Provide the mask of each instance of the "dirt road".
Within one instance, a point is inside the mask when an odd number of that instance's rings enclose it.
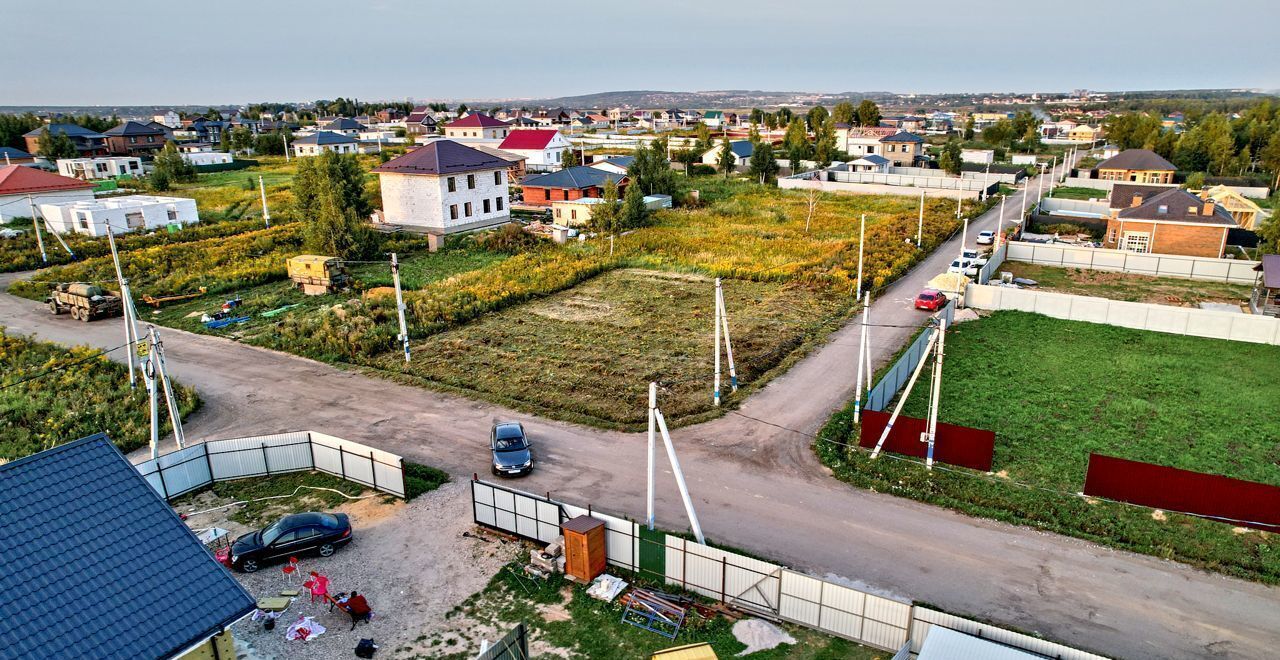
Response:
[[[813,432],[852,394],[858,330],[856,318],[824,345],[746,402],[740,412],[769,424],[734,415],[673,432],[706,535],[812,572],[837,574],[876,589],[931,603],[946,609],[1035,632],[1074,645],[1126,658],[1272,657],[1280,641],[1280,590],[1034,530],[966,517],[941,508],[853,488],[825,475],[808,446],[809,437],[785,429]],[[188,437],[195,440],[310,428],[382,447],[462,476],[487,469],[485,440],[492,419],[523,419],[538,444],[540,468],[518,486],[636,518],[644,517],[644,435],[600,431],[541,419],[486,404],[346,372],[324,364],[214,338],[165,329],[163,333],[170,367],[178,379],[199,389],[207,406],[189,421]],[[37,303],[0,295],[0,325],[54,341],[108,347],[123,343],[119,322],[84,324],[51,315]],[[926,316],[910,308],[910,298],[960,251],[957,237],[884,292],[871,309],[874,323],[921,324]],[[663,527],[679,529],[687,526],[672,476],[661,471],[656,515]],[[894,353],[912,328],[878,328],[871,343],[881,360]],[[970,241],[982,229],[995,229],[994,210],[970,224]],[[1009,198],[1010,216],[1021,202],[1022,192]]]

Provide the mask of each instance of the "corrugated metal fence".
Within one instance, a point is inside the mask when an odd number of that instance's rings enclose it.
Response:
[[[405,497],[403,458],[365,445],[317,432],[299,431],[278,434],[209,441],[165,454],[134,466],[161,496],[170,499],[220,481],[315,469],[400,497]]]
[[[795,571],[786,567],[706,545],[671,534],[653,533],[632,521],[478,480],[472,482],[474,520],[479,524],[545,543],[557,538],[561,521],[585,514],[606,522],[608,563],[750,611],[799,624],[885,650],[898,651],[908,639],[912,604],[873,594]]]
[[[870,391],[865,405],[866,409],[880,411],[885,409],[905,384],[919,361],[929,339],[935,331],[933,327],[926,327],[923,331]],[[954,319],[955,303],[953,299],[938,313],[950,325]]]
[[[1124,272],[1152,276],[1223,282],[1251,285],[1257,280],[1257,273],[1253,270],[1260,262],[1237,259],[1228,259],[1147,253],[1138,253],[1121,250],[1082,247],[1062,244],[1041,244],[1018,241],[1009,242],[1008,259],[1036,264],[1096,270]]]

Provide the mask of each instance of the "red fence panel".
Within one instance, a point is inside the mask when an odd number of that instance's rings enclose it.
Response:
[[[1090,495],[1174,511],[1246,521],[1237,524],[1272,531],[1280,531],[1280,487],[1254,482],[1096,454],[1091,454],[1083,493]]]
[[[995,438],[994,432],[970,427],[939,423],[935,443],[934,457],[936,461],[989,472],[992,466]],[[927,452],[927,444],[919,441],[926,428],[926,420],[899,415],[884,445],[883,450],[905,455],[924,458]],[[863,409],[859,444],[865,448],[873,448],[887,423],[891,413]]]

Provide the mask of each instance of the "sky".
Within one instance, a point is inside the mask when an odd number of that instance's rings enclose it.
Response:
[[[660,0],[579,2],[419,0],[221,0],[210,4],[152,0],[28,2],[0,0],[0,14],[6,27],[0,47],[7,63],[0,70],[0,105],[122,105],[239,103],[356,97],[364,100],[544,98],[617,90],[893,91],[902,93],[1230,88],[1280,88],[1279,2],[1275,0],[1223,0],[1209,4],[1184,0],[1139,0],[1032,2],[1013,0],[912,0],[908,2],[720,0]]]

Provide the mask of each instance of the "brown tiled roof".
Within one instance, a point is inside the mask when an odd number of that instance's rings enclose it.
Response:
[[[1140,206],[1122,209],[1117,214],[1120,220],[1138,220],[1156,222],[1192,223],[1228,227],[1236,227],[1236,222],[1226,210],[1214,203],[1212,215],[1202,215],[1203,207],[1207,202],[1179,188],[1170,188],[1153,196]]]
[[[1174,186],[1172,184],[1166,185],[1115,183],[1109,197],[1109,208],[1115,209],[1131,208],[1134,195],[1141,195],[1142,199],[1146,200]]]
[[[372,170],[378,173],[423,174],[437,175],[471,171],[506,168],[509,162],[499,157],[470,147],[451,140],[434,140],[406,154],[391,160]]]
[[[1146,149],[1128,149],[1117,155],[1098,164],[1096,169],[1103,170],[1164,170],[1173,171],[1177,168],[1170,162],[1154,152]]]

